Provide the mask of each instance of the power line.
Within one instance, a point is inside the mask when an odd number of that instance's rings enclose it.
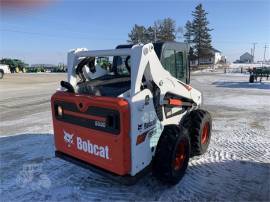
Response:
[[[89,40],[89,39],[94,40],[123,40],[119,38],[109,38],[105,37],[99,38],[95,36],[83,37],[76,37],[60,35],[47,34],[38,32],[32,32],[19,30],[11,29],[0,29],[0,31],[9,32],[19,33],[32,35],[36,35],[44,37],[62,38],[76,39]]]

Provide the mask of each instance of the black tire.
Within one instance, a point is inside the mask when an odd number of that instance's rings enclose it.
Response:
[[[210,142],[211,137],[212,125],[212,119],[210,113],[206,111],[199,109],[191,112],[191,123],[190,128],[191,148],[191,154],[192,156],[201,155],[205,153],[206,152]]]
[[[175,125],[170,125],[165,127],[159,140],[153,162],[153,173],[157,178],[163,182],[168,183],[173,185],[178,183],[183,177],[188,166],[189,159],[190,153],[190,141],[189,136],[186,129],[179,127]]]
[[[4,73],[1,69],[0,72],[0,79],[3,79]]]

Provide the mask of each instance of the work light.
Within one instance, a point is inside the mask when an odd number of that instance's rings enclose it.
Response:
[[[63,110],[61,106],[58,106],[57,109],[57,114],[58,116],[62,116],[63,114]]]

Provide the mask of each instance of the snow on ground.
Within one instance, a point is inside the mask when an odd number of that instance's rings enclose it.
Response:
[[[254,63],[233,63],[229,65],[229,68],[259,68],[263,66],[265,67],[269,67],[270,65],[270,64]]]
[[[255,84],[251,86],[247,84],[248,78],[241,76],[232,76],[219,73],[201,73],[192,76],[192,85],[204,93],[204,107],[211,112],[213,119],[213,130],[211,142],[207,154],[191,159],[186,175],[178,185],[174,186],[163,185],[149,174],[133,186],[125,186],[87,170],[58,159],[54,157],[54,150],[49,103],[50,95],[56,87],[58,78],[52,79],[50,87],[45,90],[37,84],[33,91],[33,85],[25,85],[25,95],[20,94],[14,87],[15,92],[9,92],[8,98],[0,98],[1,120],[0,140],[1,168],[1,179],[0,189],[1,201],[81,201],[104,200],[176,201],[180,200],[203,201],[209,200],[230,201],[270,201],[270,129],[269,124],[270,104],[269,100],[270,90],[268,84]],[[32,102],[30,109],[26,105],[15,107],[27,101]],[[0,92],[2,96],[2,85],[0,85]],[[40,95],[41,100],[35,98]],[[8,108],[7,104],[12,107]]]

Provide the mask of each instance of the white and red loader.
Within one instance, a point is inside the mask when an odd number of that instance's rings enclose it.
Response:
[[[123,45],[111,50],[104,50],[90,51],[86,49],[77,49],[68,53],[68,81],[61,81],[61,88],[52,97],[51,101],[55,139],[56,156],[125,182],[135,182],[138,177],[150,170],[162,181],[176,184],[183,176],[187,167],[190,156],[203,154],[207,150],[210,140],[212,123],[210,114],[200,108],[202,103],[202,97],[201,93],[189,85],[190,75],[188,60],[189,46],[184,43],[168,42],[140,45]]]

